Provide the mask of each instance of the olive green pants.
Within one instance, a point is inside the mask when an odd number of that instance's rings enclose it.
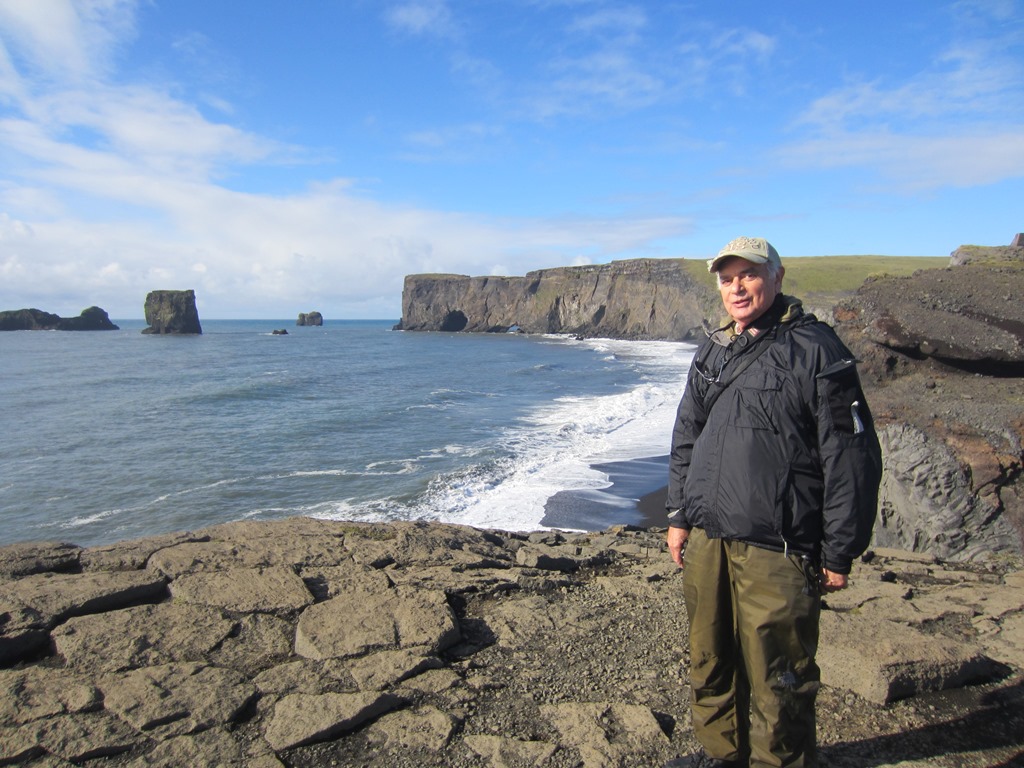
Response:
[[[815,700],[820,680],[816,659],[820,603],[815,572],[808,561],[726,539],[709,539],[701,529],[692,529],[685,551],[684,593],[689,622],[692,717],[696,736],[710,756],[761,766],[816,766]]]

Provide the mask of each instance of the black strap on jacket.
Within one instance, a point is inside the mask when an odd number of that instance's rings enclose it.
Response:
[[[735,339],[730,346],[740,345],[740,354],[735,358],[736,364],[729,370],[727,378],[718,377],[716,381],[710,382],[702,397],[705,414],[709,414],[720,396],[735,380],[767,350],[780,334],[790,330],[790,323],[782,323],[781,320],[786,308],[781,293],[771,308],[750,326],[763,332],[754,337],[746,331]],[[714,340],[708,339],[709,348],[713,348]],[[744,352],[746,346],[752,347]],[[723,373],[726,364],[723,364]],[[694,365],[700,361],[695,360]]]

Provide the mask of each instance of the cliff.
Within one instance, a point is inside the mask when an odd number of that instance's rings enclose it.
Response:
[[[587,534],[537,533],[529,535],[426,523],[360,524],[295,518],[274,522],[246,522],[86,549],[51,542],[0,547],[0,764],[271,768],[339,765],[372,768],[655,767],[696,747],[690,725],[683,572],[668,559],[663,532],[621,528]],[[1024,571],[944,564],[931,557],[881,549],[856,566],[851,589],[827,597],[819,659],[823,680],[817,711],[823,765],[1011,765],[1024,753],[1024,703],[1020,695],[1024,665]],[[939,698],[928,693],[967,684],[973,686]]]
[[[702,261],[675,259],[637,259],[606,264],[538,270],[521,277],[472,277],[460,275],[410,275],[405,278],[402,302],[402,319],[397,329],[415,331],[505,332],[513,328],[528,333],[564,333],[611,338],[683,340],[696,338],[707,316],[717,316],[717,293]]]

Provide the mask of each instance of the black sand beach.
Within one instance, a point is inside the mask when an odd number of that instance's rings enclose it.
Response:
[[[608,488],[558,492],[545,504],[545,514],[541,522],[544,526],[567,530],[599,531],[614,525],[627,524],[647,528],[665,526],[665,503],[668,455],[592,465],[593,468],[608,475],[611,484]]]

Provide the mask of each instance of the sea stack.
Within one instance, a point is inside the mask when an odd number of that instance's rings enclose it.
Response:
[[[298,326],[323,326],[323,318],[321,313],[317,311],[313,311],[308,313],[299,313],[296,324]]]
[[[72,331],[119,330],[118,326],[111,322],[106,311],[96,306],[85,309],[78,317],[65,318],[33,308],[0,312],[0,331],[15,330],[67,330]]]
[[[147,296],[145,304],[145,318],[149,326],[141,332],[147,334],[203,334],[195,301],[195,291],[191,290],[161,290],[151,291]]]

